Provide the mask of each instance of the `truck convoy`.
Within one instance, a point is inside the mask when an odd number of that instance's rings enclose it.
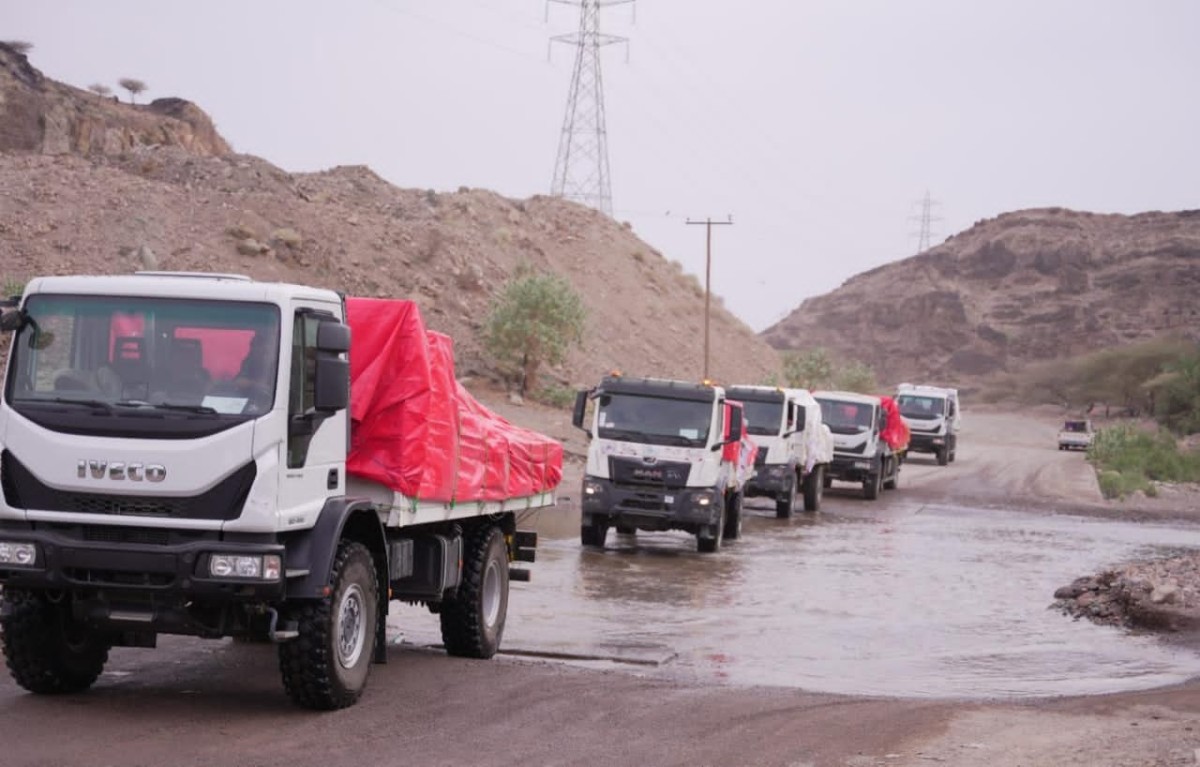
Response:
[[[798,496],[802,496],[805,510],[811,512],[819,511],[824,488],[825,476],[833,457],[833,441],[830,429],[822,423],[821,408],[807,390],[760,386],[738,385],[725,390],[727,397],[742,402],[745,409],[745,428],[758,447],[754,474],[745,487],[744,497],[769,497],[776,501],[776,517],[789,518],[793,515]]]
[[[961,416],[957,389],[902,383],[897,387],[896,400],[902,417],[911,430],[910,452],[934,453],[938,464],[944,466],[955,460]]]
[[[695,535],[700,553],[718,552],[724,539],[737,539],[741,532],[743,487],[753,472],[756,446],[744,433],[742,406],[717,385],[673,380],[613,376],[604,377],[597,387],[577,393],[572,422],[590,435],[585,474],[582,482],[581,541],[584,546],[603,547],[610,525],[625,533],[641,530],[682,530]],[[585,424],[589,400],[595,403],[590,420]]]
[[[892,398],[838,391],[814,392],[814,397],[821,407],[823,420],[833,434],[834,452],[828,476],[833,479],[861,484],[864,497],[869,500],[877,500],[881,489],[893,489],[898,486],[900,470],[908,443],[908,429],[899,416],[897,406]]]
[[[486,659],[498,651],[504,629],[510,579],[527,580],[529,573],[511,563],[533,561],[537,534],[517,529],[527,511],[551,506],[562,469],[560,443],[513,425],[484,409],[455,381],[451,340],[426,330],[416,305],[406,301],[346,299],[331,290],[256,281],[237,275],[142,273],[124,276],[35,278],[0,321],[13,338],[0,411],[0,613],[5,658],[15,682],[36,694],[86,690],[100,675],[112,646],[154,647],[159,634],[252,638],[276,642],[284,688],[297,705],[332,710],[356,703],[367,683],[371,664],[386,662],[385,620],[390,598],[421,604],[438,615],[445,648],[453,655]]]

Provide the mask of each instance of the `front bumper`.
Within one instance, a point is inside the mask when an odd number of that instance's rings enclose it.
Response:
[[[910,440],[908,450],[912,452],[935,453],[946,448],[949,439],[943,435],[923,434],[912,432],[910,435]]]
[[[795,469],[785,464],[765,464],[757,467],[755,474],[745,485],[744,492],[746,497],[764,497],[778,498],[787,494],[791,485],[795,480]]]
[[[693,532],[718,522],[720,518],[722,500],[720,491],[715,488],[665,488],[619,484],[608,479],[587,477],[583,480],[582,505],[582,524],[592,524],[599,518],[611,525],[633,527],[646,530],[680,529]]]
[[[286,582],[283,567],[275,580],[212,576],[209,571],[210,555],[219,553],[252,557],[279,556],[286,564],[285,547],[270,536],[260,536],[261,540],[222,541],[217,533],[163,530],[155,528],[94,527],[72,525],[48,526],[25,523],[0,524],[0,542],[33,544],[37,555],[31,567],[0,563],[0,583],[6,587],[96,594],[111,602],[130,601],[144,603],[199,599],[222,601],[265,602],[279,601],[285,596]]]
[[[860,482],[867,478],[876,468],[875,460],[859,455],[842,455],[835,453],[828,471],[828,477],[844,481]]]

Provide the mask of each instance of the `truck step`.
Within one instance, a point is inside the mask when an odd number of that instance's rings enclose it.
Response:
[[[530,570],[514,568],[509,568],[509,577],[510,581],[527,582],[531,581],[531,575]]]

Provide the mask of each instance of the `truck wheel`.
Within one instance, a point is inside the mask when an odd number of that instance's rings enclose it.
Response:
[[[814,467],[806,478],[804,488],[804,507],[807,512],[815,512],[819,511],[825,485],[824,467],[820,465]]]
[[[729,540],[736,540],[741,537],[742,525],[742,495],[739,493],[732,496],[727,506],[723,534],[724,539]]]
[[[788,482],[788,486],[781,497],[776,502],[776,514],[777,518],[783,519],[792,517],[796,503],[797,494],[796,485],[796,480],[794,477]]]
[[[600,548],[604,547],[609,527],[606,521],[599,521],[593,516],[593,523],[581,525],[581,544],[585,546]]]
[[[826,491],[831,488],[833,483],[833,478],[830,474],[826,473],[823,478],[823,487]]]
[[[306,604],[297,613],[299,637],[279,645],[279,662],[285,689],[294,702],[302,707],[319,710],[333,710],[348,707],[357,701],[366,687],[375,647],[379,609],[379,589],[374,561],[368,548],[357,541],[343,540],[339,544],[331,576],[331,593],[323,599]]]
[[[478,528],[471,534],[465,544],[462,581],[455,597],[444,601],[440,619],[443,643],[448,653],[453,656],[485,659],[494,656],[499,648],[505,624],[509,592],[508,555],[503,533],[497,526]]]
[[[888,490],[893,490],[899,487],[899,474],[901,467],[900,461],[897,457],[890,460],[890,474],[888,479],[884,480],[882,484],[883,489]]]
[[[726,512],[723,501],[720,516],[716,524],[708,526],[707,531],[710,537],[704,537],[698,533],[697,540],[697,550],[701,553],[715,553],[721,548],[726,518]]]
[[[36,694],[50,694],[80,692],[89,688],[100,675],[107,660],[110,645],[106,640],[88,633],[85,627],[71,620],[66,606],[52,603],[43,596],[16,589],[6,589],[3,594],[4,616],[0,621],[3,628],[3,652],[13,679],[23,688]]]
[[[864,479],[862,484],[864,497],[868,500],[873,500],[877,499],[880,493],[881,485],[881,476],[880,472],[873,472]]]
[[[943,446],[943,447],[936,449],[935,453],[938,466],[943,466],[947,465],[949,461],[947,448]]]
[[[948,449],[948,462],[953,463],[956,458],[957,442],[956,437],[952,437],[949,444]]]

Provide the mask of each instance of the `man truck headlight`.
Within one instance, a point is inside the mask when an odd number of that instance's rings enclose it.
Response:
[[[583,484],[583,491],[586,496],[592,497],[601,494],[603,489],[600,483],[592,480],[585,480]]]
[[[256,555],[252,556],[229,554],[211,554],[209,560],[209,574],[216,578],[238,578],[264,580],[279,580],[281,573],[281,557],[277,555]]]
[[[0,541],[0,565],[13,565],[25,567],[33,567],[37,561],[37,551],[35,543],[6,541]]]

